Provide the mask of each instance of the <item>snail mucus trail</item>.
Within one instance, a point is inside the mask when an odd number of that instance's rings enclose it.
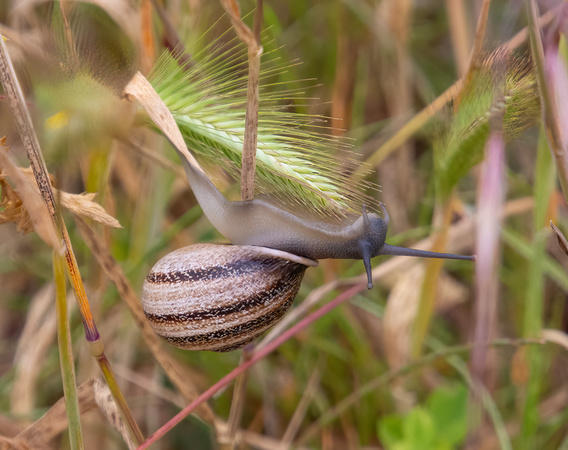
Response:
[[[145,78],[138,72],[125,89],[125,93],[135,97],[166,136],[180,157],[191,188],[205,215],[216,229],[233,245],[198,244],[174,251],[157,262],[145,280],[142,293],[143,309],[155,332],[180,348],[195,350],[227,351],[239,348],[253,341],[280,319],[291,305],[308,266],[316,266],[319,259],[362,259],[367,272],[368,288],[372,289],[371,258],[381,255],[396,255],[465,260],[473,260],[475,257],[432,252],[393,246],[385,242],[389,220],[385,207],[381,204],[385,218],[367,212],[363,204],[362,215],[346,226],[306,220],[263,200],[228,201],[207,177],[187,147],[171,113]]]

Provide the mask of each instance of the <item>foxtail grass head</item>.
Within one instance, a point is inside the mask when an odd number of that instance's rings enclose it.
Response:
[[[258,143],[256,151],[256,181],[258,193],[272,195],[296,210],[310,211],[321,216],[342,218],[349,213],[357,213],[363,203],[374,203],[365,193],[363,183],[349,179],[353,169],[362,164],[350,153],[347,141],[326,134],[325,118],[297,113],[288,109],[292,102],[305,96],[299,89],[271,92],[267,90],[267,79],[271,73],[285,68],[265,68],[261,68],[261,86],[258,131]],[[194,64],[181,64],[167,52],[162,56],[150,74],[149,79],[164,102],[172,113],[188,147],[205,162],[205,167],[212,164],[223,169],[238,179],[240,168],[244,134],[246,95],[246,80],[239,54],[234,52],[216,52],[213,46],[209,46],[193,57]]]
[[[505,141],[509,141],[517,137],[528,128],[538,122],[540,114],[540,100],[532,61],[527,57],[521,57],[497,51],[487,57],[482,65],[473,69],[451,111],[451,120],[448,130],[435,146],[435,158],[437,173],[436,179],[438,192],[441,197],[447,196],[458,181],[469,172],[471,168],[483,159],[485,143],[489,135],[491,121],[496,119],[501,122],[498,127],[502,129]]]

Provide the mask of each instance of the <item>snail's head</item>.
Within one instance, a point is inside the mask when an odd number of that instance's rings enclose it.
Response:
[[[388,229],[389,217],[384,204],[380,203],[384,217],[382,218],[375,214],[367,214],[365,205],[363,205],[363,211],[362,218],[364,231],[360,241],[361,256],[365,265],[368,281],[368,289],[373,288],[372,275],[371,258],[380,255],[391,255],[419,257],[464,260],[475,260],[475,256],[466,256],[443,253],[432,252],[389,245],[385,242]]]

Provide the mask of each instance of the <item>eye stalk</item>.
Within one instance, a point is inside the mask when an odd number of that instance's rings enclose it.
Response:
[[[368,280],[368,289],[372,289],[373,285],[372,280],[372,273],[371,258],[380,255],[405,256],[428,258],[463,260],[475,261],[475,255],[459,255],[447,253],[441,253],[401,247],[391,245],[385,242],[386,232],[389,222],[389,216],[383,203],[380,204],[384,218],[377,217],[376,220],[381,230],[384,230],[384,235],[379,238],[382,243],[378,251],[373,252],[373,243],[369,242],[369,238],[363,238],[360,243],[361,257],[364,263]],[[362,206],[362,214],[365,232],[364,235],[370,237],[373,232],[373,222],[367,214],[366,205]]]

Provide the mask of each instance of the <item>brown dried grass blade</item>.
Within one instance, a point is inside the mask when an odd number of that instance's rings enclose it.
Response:
[[[0,166],[14,183],[17,189],[15,193],[20,200],[26,211],[19,211],[8,209],[3,212],[4,217],[11,215],[19,229],[25,230],[29,228],[27,217],[31,223],[31,226],[38,234],[50,247],[59,252],[63,251],[61,241],[54,227],[48,210],[35,184],[26,177],[14,163],[2,147],[0,147]],[[15,208],[19,208],[18,203],[10,193],[11,197],[9,200]]]
[[[103,207],[94,201],[96,193],[71,194],[66,192],[60,191],[61,205],[68,210],[83,219],[88,219],[111,228],[122,228],[118,220],[106,213]]]
[[[39,419],[19,434],[14,440],[19,443],[27,446],[26,448],[42,448],[53,439],[68,427],[64,398],[61,398]],[[94,380],[91,379],[78,386],[77,391],[80,410],[82,415],[96,406],[94,392],[93,388]]]
[[[254,22],[254,32],[242,21],[238,5],[235,0],[221,0],[221,4],[229,15],[233,26],[238,36],[248,46],[248,60],[247,105],[246,111],[241,170],[241,200],[254,200],[257,142],[258,120],[259,92],[260,59],[263,49],[260,43],[260,34],[263,6],[262,0],[257,0],[257,7]]]
[[[101,379],[95,379],[93,384],[94,398],[97,405],[111,426],[120,433],[123,439],[127,444],[129,449],[135,449],[136,446],[132,440],[124,423],[119,412],[110,390],[106,384]]]
[[[112,228],[122,228],[118,220],[106,213],[103,207],[94,201],[97,193],[91,193],[73,194],[58,190],[53,185],[52,176],[48,173],[52,189],[61,206],[74,214]],[[30,180],[38,195],[40,194],[39,188],[31,168],[19,168],[20,172]],[[2,178],[0,173],[0,183]]]

